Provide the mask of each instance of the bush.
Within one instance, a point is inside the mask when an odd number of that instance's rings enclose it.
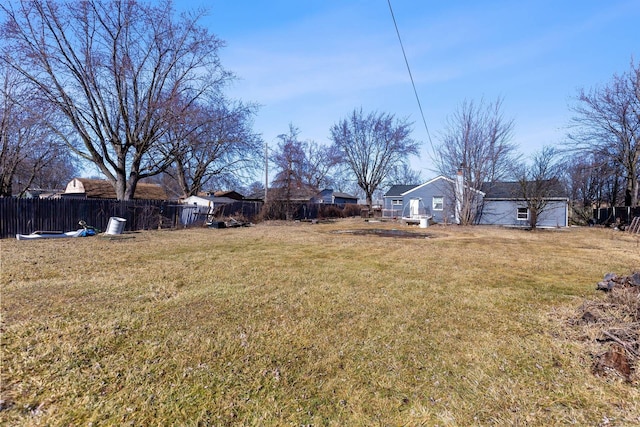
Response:
[[[286,218],[286,210],[284,204],[280,203],[272,202],[264,204],[259,215],[257,219],[258,222],[270,220],[282,220]]]
[[[318,216],[322,218],[342,218],[343,216],[343,210],[339,207],[335,205],[321,205],[320,210],[319,208]]]
[[[360,216],[361,210],[364,206],[357,204],[346,204],[344,207],[343,212],[343,216],[346,217],[353,217]]]

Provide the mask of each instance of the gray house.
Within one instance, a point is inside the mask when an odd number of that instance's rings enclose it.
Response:
[[[416,221],[423,217],[427,217],[436,222],[440,223],[455,222],[455,197],[453,196],[455,184],[453,180],[444,176],[439,176],[420,185],[393,185],[384,195],[383,217],[392,218],[399,218],[410,221]]]
[[[443,176],[439,176],[420,185],[393,185],[384,195],[383,217],[402,219],[409,222],[416,222],[421,218],[426,217],[437,223],[458,223],[458,213],[461,209],[458,201],[462,199],[462,193],[476,200],[477,223],[489,225],[530,226],[530,213],[523,192],[522,186],[517,182],[501,182],[483,185],[482,189],[473,189],[463,185],[462,175],[458,175],[456,180]],[[561,186],[557,184],[544,198],[545,207],[536,224],[540,227],[563,227],[568,225],[568,199],[563,193]]]
[[[352,204],[357,204],[358,200],[357,197],[346,193],[337,192],[332,189],[323,189],[313,198],[313,202],[318,203],[335,204],[339,205]]]

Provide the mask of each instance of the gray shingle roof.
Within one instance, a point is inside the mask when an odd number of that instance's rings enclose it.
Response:
[[[389,197],[400,196],[404,193],[418,186],[416,185],[394,185],[390,187],[390,189],[384,195],[385,197]]]
[[[510,182],[505,182],[483,183],[482,190],[486,194],[485,199],[523,199],[523,194],[522,183],[515,181]],[[559,181],[556,179],[543,181],[544,187],[545,197],[550,198],[567,198],[566,192]],[[527,184],[529,187],[535,183],[529,181]],[[527,193],[531,193],[530,188]]]
[[[337,192],[333,192],[333,196],[336,197],[351,199],[353,199],[357,200],[357,197],[349,194],[347,193]]]

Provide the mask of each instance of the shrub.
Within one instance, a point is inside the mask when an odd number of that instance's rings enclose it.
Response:
[[[344,207],[343,212],[343,216],[346,217],[353,217],[360,216],[362,207],[364,206],[357,204],[346,204]]]
[[[318,216],[322,218],[342,218],[343,216],[343,210],[339,207],[335,205],[321,205],[320,210],[319,208]]]

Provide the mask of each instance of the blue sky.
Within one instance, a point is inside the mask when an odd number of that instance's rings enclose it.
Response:
[[[640,0],[561,1],[446,1],[390,0],[423,108],[431,140],[438,144],[446,120],[464,100],[493,100],[502,96],[504,116],[515,120],[514,142],[525,156],[545,145],[562,143],[571,114],[569,109],[579,89],[605,84],[614,76],[630,70],[631,57],[640,62]],[[329,144],[329,128],[356,108],[391,113],[414,122],[413,138],[424,143],[421,157],[412,159],[412,167],[421,171],[423,178],[435,176],[429,157],[430,145],[386,0],[267,0],[175,0],[178,10],[202,6],[210,12],[201,23],[227,43],[221,54],[223,65],[239,78],[228,90],[230,96],[262,105],[253,127],[270,145],[275,146],[277,135],[288,132],[289,122],[300,128],[300,139]]]

